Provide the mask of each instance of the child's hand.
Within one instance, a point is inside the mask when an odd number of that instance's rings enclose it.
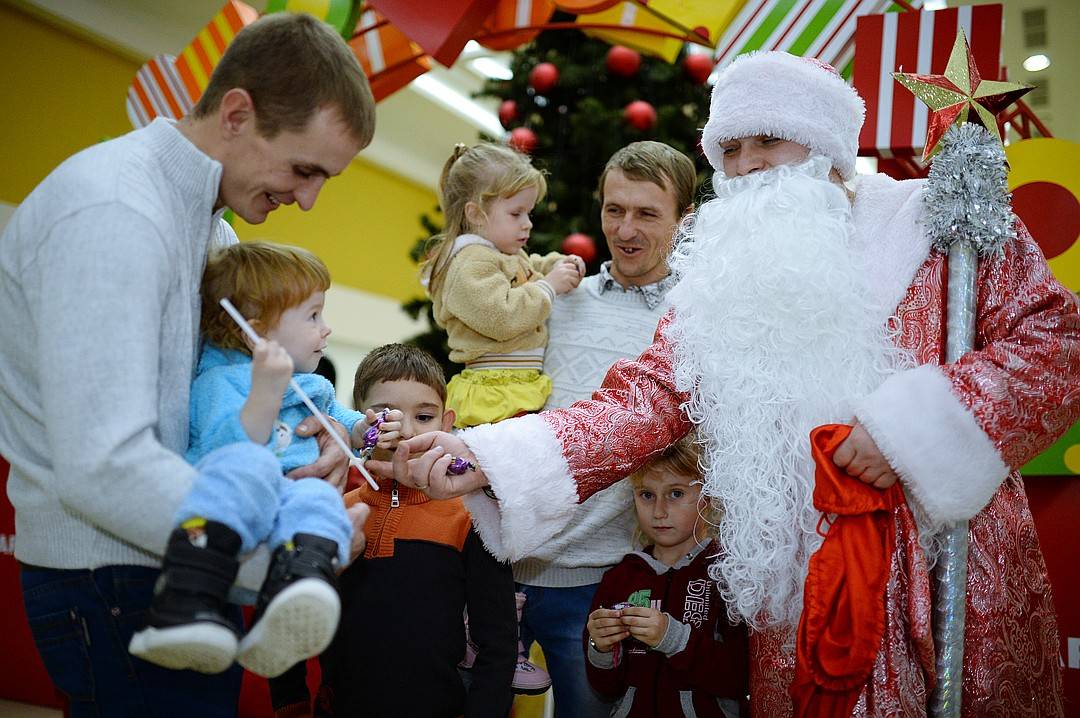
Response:
[[[572,262],[578,270],[580,276],[584,278],[586,271],[586,263],[580,256],[571,254],[566,257],[563,261],[568,262]]]
[[[380,449],[393,450],[396,446],[401,437],[402,422],[404,417],[402,412],[396,409],[378,412],[369,408],[365,413],[365,421],[369,427],[374,424],[380,413],[383,414],[382,421],[379,426],[379,436],[376,446]]]
[[[557,295],[565,294],[577,287],[581,280],[582,275],[577,266],[574,262],[567,260],[562,260],[543,278],[551,285]]]
[[[651,648],[655,648],[661,641],[667,629],[668,621],[667,614],[653,608],[632,606],[621,610],[622,622],[632,636]]]
[[[602,653],[609,653],[617,643],[628,637],[630,633],[620,618],[622,611],[601,608],[592,612],[589,616],[587,626],[590,637],[595,645],[596,649]]]
[[[252,391],[263,391],[279,398],[283,396],[293,373],[294,365],[290,356],[282,346],[275,341],[267,340],[256,345],[252,351]]]

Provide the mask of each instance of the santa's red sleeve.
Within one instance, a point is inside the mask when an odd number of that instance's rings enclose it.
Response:
[[[670,311],[659,323],[653,344],[635,360],[621,360],[611,367],[600,389],[589,399],[568,407],[468,429],[460,434],[475,455],[497,500],[479,491],[464,497],[477,529],[491,553],[504,560],[517,560],[527,556],[564,528],[576,504],[630,474],[650,458],[686,434],[693,428],[680,407],[689,397],[675,388],[671,346],[664,333],[673,316]]]
[[[979,264],[976,348],[951,366],[924,365],[892,376],[856,408],[856,415],[932,522],[969,520],[988,503],[1005,477],[1051,444],[1080,417],[1080,322],[1076,297],[1054,278],[1045,259],[1023,224],[1018,224],[1018,240],[1007,243],[1000,254],[983,259]]]

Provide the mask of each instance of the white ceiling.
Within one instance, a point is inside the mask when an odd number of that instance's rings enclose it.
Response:
[[[177,54],[222,7],[224,0],[28,0],[28,4],[102,39],[133,58],[144,59],[160,53]],[[442,165],[455,143],[476,141],[480,123],[466,118],[461,111],[444,102],[433,100],[430,95],[410,85],[381,102],[377,108],[377,127],[374,142],[360,156],[429,188],[435,187]],[[481,86],[483,78],[460,61],[450,70],[437,64],[427,76],[460,93],[459,105]],[[488,122],[497,124],[494,100],[476,100],[490,115]],[[265,8],[266,0],[247,0],[255,9],[261,11]],[[116,101],[121,104],[125,99],[119,96]]]

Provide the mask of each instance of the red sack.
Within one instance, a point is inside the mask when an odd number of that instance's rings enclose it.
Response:
[[[833,452],[850,435],[850,425],[826,425],[815,428],[810,435],[812,453],[816,466],[813,505],[824,514],[836,514],[821,547],[811,556],[804,591],[804,606],[797,633],[795,677],[789,691],[793,700],[796,718],[807,716],[845,718],[850,715],[871,672],[885,629],[885,595],[895,543],[894,509],[905,501],[899,482],[883,491],[849,476],[832,462]]]

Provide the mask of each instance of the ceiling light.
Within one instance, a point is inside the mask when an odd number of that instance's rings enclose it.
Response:
[[[478,57],[469,63],[474,70],[480,74],[486,77],[497,80],[509,80],[513,78],[513,72],[505,65],[489,57]]]
[[[505,131],[495,114],[469,98],[428,74],[417,77],[410,85],[417,91],[451,111],[496,138],[500,138],[505,135]]]
[[[1035,54],[1025,59],[1022,64],[1023,68],[1029,72],[1039,72],[1049,67],[1051,63],[1050,58],[1044,54]]]

